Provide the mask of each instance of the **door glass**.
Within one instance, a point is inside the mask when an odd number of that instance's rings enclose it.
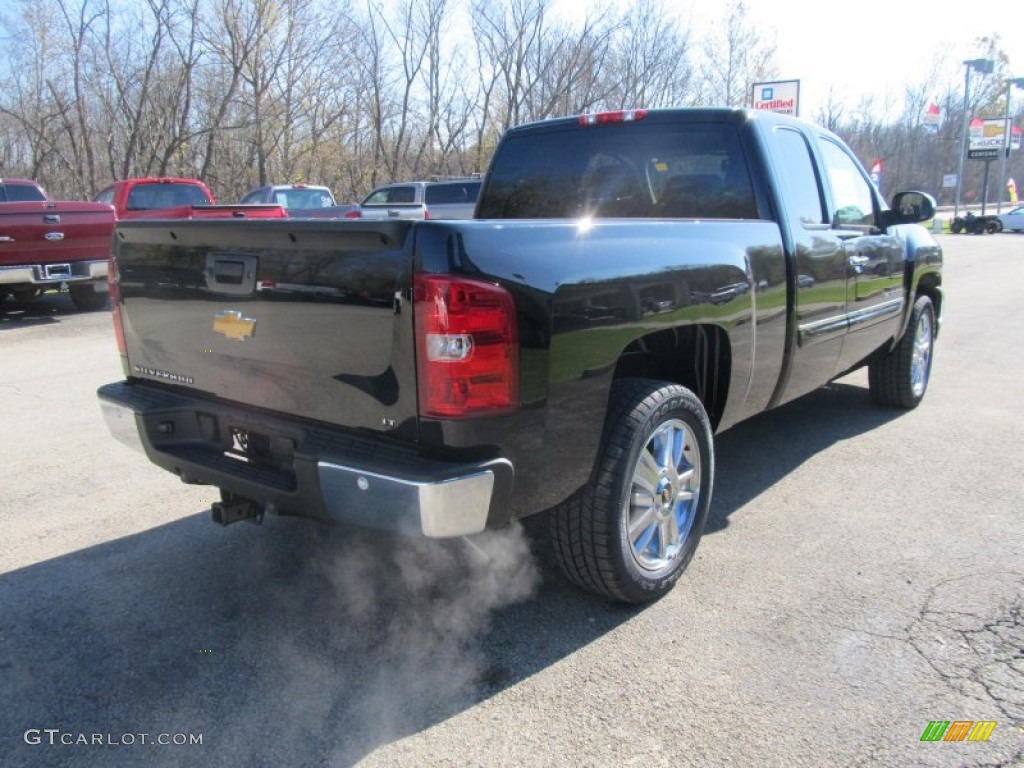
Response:
[[[824,220],[819,185],[806,141],[801,134],[794,130],[781,128],[777,132],[777,145],[780,162],[777,170],[781,185],[784,190],[787,204],[792,208],[791,213],[806,225],[822,224]]]
[[[874,209],[874,197],[871,186],[851,157],[837,145],[830,141],[824,139],[821,143],[823,157],[832,190],[837,225],[841,227],[858,226],[873,226],[875,222]]]

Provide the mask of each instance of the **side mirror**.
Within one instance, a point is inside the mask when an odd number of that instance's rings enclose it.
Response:
[[[919,223],[934,218],[936,210],[936,201],[931,195],[920,191],[908,191],[898,193],[893,197],[891,210],[883,212],[884,223],[886,227],[898,224],[904,224]]]

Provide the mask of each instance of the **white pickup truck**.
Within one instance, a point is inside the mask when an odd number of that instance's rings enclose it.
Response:
[[[385,185],[374,190],[360,205],[360,218],[371,219],[469,219],[473,217],[482,182],[481,178],[405,182]]]

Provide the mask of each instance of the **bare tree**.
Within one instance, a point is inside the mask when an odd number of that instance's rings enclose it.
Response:
[[[746,18],[746,6],[743,0],[732,0],[723,12],[724,24],[714,28],[704,41],[703,47],[704,55],[702,98],[703,103],[719,106],[740,107],[746,104],[752,83],[776,77],[775,43],[761,34]]]
[[[531,117],[526,103],[535,85],[536,68],[530,65],[539,58],[538,50],[541,45],[546,28],[547,0],[513,0],[507,5],[501,0],[473,0],[474,36],[484,55],[493,63],[496,86],[491,92],[494,96],[492,115],[502,131]]]
[[[664,7],[655,0],[641,0],[629,7],[611,42],[612,60],[609,66],[607,80],[611,90],[607,98],[607,107],[646,107],[650,108],[680,106],[690,103],[695,99],[693,67],[690,58],[690,41],[689,28],[679,22],[666,24]]]
[[[328,182],[346,199],[358,198],[379,182],[420,175],[484,170],[502,132],[511,125],[552,116],[602,109],[715,103],[736,106],[745,103],[751,82],[774,77],[774,44],[751,26],[742,0],[733,0],[717,26],[703,39],[701,63],[695,66],[689,26],[654,0],[603,7],[571,19],[552,15],[550,0],[404,0],[390,5],[371,0],[357,6],[314,0],[10,0],[0,15],[0,34],[19,42],[0,49],[0,68],[6,79],[0,94],[0,169],[4,174],[33,176],[59,196],[91,196],[106,177],[173,173],[201,177],[225,200],[255,183],[295,180]],[[897,99],[844,105],[832,94],[816,117],[849,141],[865,165],[878,156],[886,161],[885,192],[913,186],[939,192],[943,174],[956,170],[964,115],[961,57],[950,54]],[[998,35],[977,40],[970,54],[996,60],[995,74],[973,78],[968,116],[1002,116],[1006,109],[1003,78],[1011,72]],[[980,197],[983,163],[971,162],[964,169],[966,197]],[[934,101],[946,118],[933,132],[922,125],[924,108]],[[1012,153],[1008,163],[1011,176],[1023,174],[1021,153]]]
[[[11,38],[19,40],[19,45],[4,46],[4,68],[8,75],[7,86],[0,94],[0,113],[6,117],[5,154],[4,168],[9,176],[12,167],[19,167],[22,173],[52,187],[58,182],[54,171],[61,148],[55,129],[61,108],[51,97],[47,83],[53,78],[57,53],[57,40],[47,23],[54,9],[46,3],[25,3],[19,17],[5,19],[5,26]],[[20,166],[14,164],[17,158],[24,158]]]

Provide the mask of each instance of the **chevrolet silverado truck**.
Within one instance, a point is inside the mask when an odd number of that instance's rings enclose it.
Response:
[[[524,125],[504,134],[486,177],[473,221],[253,221],[121,222],[112,275],[116,334],[126,379],[98,390],[112,433],[182,480],[222,489],[212,517],[221,524],[278,513],[440,537],[467,536],[543,513],[553,551],[569,580],[608,599],[642,603],[668,592],[692,558],[707,519],[715,469],[714,433],[802,395],[856,368],[867,365],[870,394],[880,405],[913,409],[926,394],[942,304],[941,249],[921,223],[934,215],[934,201],[923,192],[901,192],[887,206],[852,153],[833,133],[794,118],[745,110],[693,109],[601,113]]]
[[[111,206],[88,202],[52,201],[34,181],[20,179],[2,179],[0,185],[0,298],[9,295],[20,302],[34,299],[49,289],[66,287],[76,308],[83,311],[99,310],[106,304],[110,240],[114,225],[114,213]]]

